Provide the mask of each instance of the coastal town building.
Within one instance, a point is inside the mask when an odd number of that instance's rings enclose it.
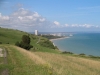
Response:
[[[35,35],[38,35],[38,30],[35,30]]]

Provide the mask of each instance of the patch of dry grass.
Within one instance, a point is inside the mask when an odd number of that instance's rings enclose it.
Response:
[[[37,55],[33,53],[22,48],[21,48],[14,46],[16,49],[22,53],[23,53],[24,56],[26,56],[31,59],[37,64],[46,64],[46,62],[41,58]]]
[[[36,55],[38,55],[47,62],[49,62],[57,73],[59,74],[57,75],[68,75],[66,74],[71,75],[99,75],[100,73],[100,62],[98,61],[96,61],[88,59],[76,57],[71,56],[67,56],[58,54],[48,53],[39,52],[35,52]]]

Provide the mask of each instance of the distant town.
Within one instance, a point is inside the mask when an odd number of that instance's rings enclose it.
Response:
[[[37,30],[35,30],[34,35],[39,36],[45,37],[49,39],[53,39],[60,38],[69,37],[73,36],[73,33],[68,33],[56,32],[40,32]]]

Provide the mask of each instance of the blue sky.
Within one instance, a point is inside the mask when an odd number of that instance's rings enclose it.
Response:
[[[10,28],[17,29],[25,31],[34,31],[36,29],[42,32],[46,31],[61,32],[66,32],[83,31],[81,32],[90,31],[100,31],[100,0],[29,0],[1,0],[0,3],[0,27]]]

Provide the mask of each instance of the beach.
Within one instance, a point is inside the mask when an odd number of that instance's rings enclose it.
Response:
[[[56,46],[53,41],[55,40],[59,40],[69,38],[71,37],[62,37],[62,38],[50,39],[50,41],[54,44],[52,45]]]
[[[59,40],[69,38],[71,37],[64,37],[60,38],[52,39],[49,40],[53,42],[55,40]]]

